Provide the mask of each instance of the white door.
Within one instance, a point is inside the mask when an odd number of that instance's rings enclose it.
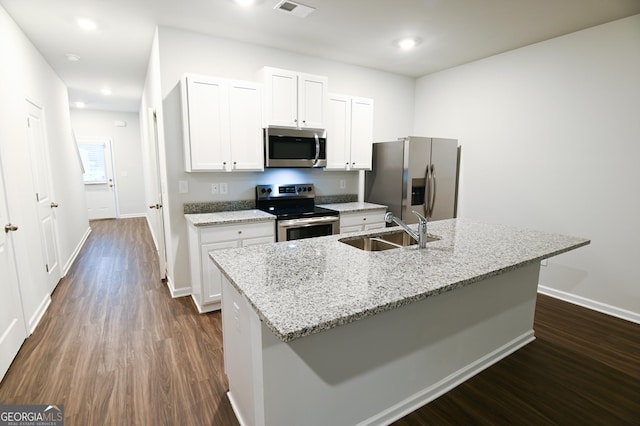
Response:
[[[167,268],[166,245],[163,210],[163,202],[162,179],[160,171],[160,159],[159,152],[157,119],[156,112],[150,109],[148,113],[149,124],[150,158],[151,171],[150,175],[152,180],[156,196],[155,204],[148,206],[156,212],[151,214],[149,222],[152,227],[152,231],[156,240],[161,279],[166,281],[167,275]]]
[[[5,374],[27,335],[26,327],[23,314],[11,237],[11,233],[18,231],[18,227],[9,222],[2,168],[0,163],[0,226],[3,226],[0,230],[0,357],[0,381]]]
[[[78,138],[77,142],[84,170],[83,179],[84,179],[85,195],[89,220],[102,219],[117,218],[117,205],[116,188],[114,180],[112,152],[111,141],[106,138]]]
[[[33,103],[27,101],[27,122],[29,150],[31,159],[36,202],[40,227],[44,266],[47,273],[49,289],[53,290],[61,278],[61,269],[59,264],[55,217],[55,211],[59,206],[54,200],[50,182],[48,153],[45,135],[45,129],[43,111]]]
[[[327,145],[327,169],[335,169],[348,170],[350,167],[350,149],[351,127],[351,98],[347,96],[333,94],[329,96],[328,104],[327,125],[327,130],[329,137],[329,141]]]

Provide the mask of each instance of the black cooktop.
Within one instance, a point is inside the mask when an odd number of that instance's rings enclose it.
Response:
[[[285,219],[291,219],[306,218],[328,216],[338,216],[339,212],[321,207],[315,206],[315,192],[313,184],[292,184],[288,185],[260,185],[256,186],[256,208],[275,215],[278,220]]]

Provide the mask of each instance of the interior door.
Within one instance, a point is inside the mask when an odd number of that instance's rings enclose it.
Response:
[[[20,295],[11,237],[12,232],[18,231],[18,224],[11,224],[9,220],[3,178],[2,168],[0,163],[0,224],[3,228],[0,232],[0,359],[0,380],[1,380],[21,346],[27,334]]]
[[[45,135],[43,112],[40,108],[27,100],[27,125],[29,149],[31,160],[34,185],[40,229],[43,259],[45,263],[44,267],[47,273],[49,289],[53,290],[61,278],[55,220],[55,212],[58,206],[53,197],[50,180],[48,153]]]
[[[150,158],[151,173],[153,190],[155,194],[155,203],[148,206],[154,211],[150,216],[150,221],[157,245],[160,275],[163,282],[167,277],[166,241],[164,224],[163,205],[162,179],[161,175],[158,136],[157,116],[154,110],[150,109],[148,113],[149,124]]]
[[[116,188],[114,180],[112,148],[111,141],[106,138],[87,138],[79,137],[77,142],[84,169],[83,180],[84,178],[85,195],[89,220],[117,218],[117,210],[117,197]]]

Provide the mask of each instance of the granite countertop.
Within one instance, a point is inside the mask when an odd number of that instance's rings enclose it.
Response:
[[[274,215],[255,209],[245,210],[195,214],[186,214],[184,215],[187,221],[196,227],[201,226],[218,225],[222,224],[241,223],[275,220],[276,218]]]
[[[441,237],[438,241],[430,242],[425,250],[419,250],[414,246],[376,252],[365,252],[338,241],[342,236],[330,236],[210,252],[210,257],[224,272],[234,287],[245,296],[260,318],[279,339],[286,342],[449,291],[588,244],[587,239],[460,219],[452,219],[429,223],[429,233]],[[383,234],[401,229],[394,226],[383,231],[364,231],[348,236]],[[285,267],[281,265],[305,265],[299,268]]]
[[[364,202],[348,202],[346,203],[323,204],[319,204],[319,207],[321,207],[337,211],[341,213],[359,212],[364,211],[382,209],[387,209],[387,206],[383,205],[376,204]]]

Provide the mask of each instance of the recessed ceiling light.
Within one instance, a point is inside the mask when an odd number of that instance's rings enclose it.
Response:
[[[105,96],[110,96],[112,93],[111,89],[107,88],[104,88],[100,90],[100,93]]]
[[[234,2],[241,6],[246,7],[250,6],[254,4],[255,0],[234,0]]]
[[[79,109],[85,108],[86,104],[85,103],[81,101],[78,101],[74,103],[74,104],[76,108],[81,108]]]
[[[68,60],[72,62],[76,62],[80,60],[80,56],[76,54],[72,53],[68,53],[65,55]]]
[[[81,28],[88,31],[92,31],[96,29],[97,29],[97,24],[93,21],[89,19],[85,18],[78,18],[76,21],[77,25]]]
[[[422,41],[420,38],[414,37],[406,37],[399,40],[395,43],[400,49],[405,50],[410,50],[418,46]]]

